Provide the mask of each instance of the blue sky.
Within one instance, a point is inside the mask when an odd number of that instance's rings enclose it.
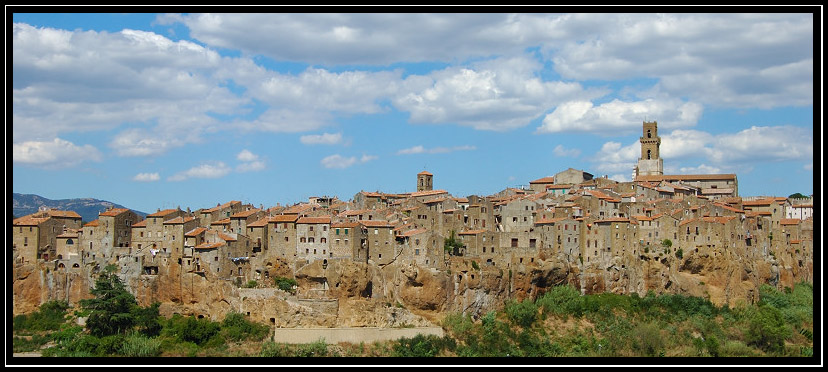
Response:
[[[233,199],[266,207],[305,201],[310,196],[335,196],[348,201],[360,190],[399,193],[415,191],[416,174],[425,169],[434,174],[435,187],[459,196],[492,194],[572,167],[627,182],[640,152],[638,141],[643,120],[658,120],[666,174],[737,173],[741,196],[814,193],[814,17],[803,8],[803,13],[655,14],[538,14],[13,14],[12,34],[12,191],[37,194],[52,199],[91,197],[108,200],[148,213],[159,208],[208,208]]]

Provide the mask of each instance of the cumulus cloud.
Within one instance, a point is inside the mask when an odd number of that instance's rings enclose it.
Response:
[[[451,67],[424,75],[411,75],[405,79],[393,101],[394,107],[410,112],[410,123],[453,123],[481,130],[506,131],[524,126],[557,104],[577,97],[587,99],[603,95],[603,91],[584,90],[579,83],[552,81],[544,81],[536,75],[544,66],[530,57],[523,56],[512,58],[500,58],[482,62],[466,67]]]
[[[581,153],[582,152],[578,149],[567,149],[565,148],[561,145],[557,145],[553,150],[553,154],[560,157],[578,157]]]
[[[341,143],[342,141],[342,133],[329,134],[331,133],[322,133],[324,134],[309,135],[305,135],[300,137],[300,141],[301,143],[310,145],[317,144],[331,145]]]
[[[86,161],[102,161],[102,155],[94,146],[88,145],[78,146],[71,142],[59,138],[55,138],[51,141],[26,141],[19,143],[14,143],[12,151],[12,159],[14,163],[29,165],[49,169],[54,169],[74,166]]]
[[[169,181],[182,181],[193,178],[211,179],[223,177],[230,173],[231,169],[224,162],[218,162],[214,163],[207,163],[196,166],[185,171],[180,172],[168,178]]]
[[[244,162],[236,166],[236,172],[246,172],[259,171],[265,169],[266,166],[264,161],[259,160],[259,156],[253,153],[246,149],[244,149],[236,156],[237,160]]]
[[[354,165],[368,162],[374,160],[378,158],[377,156],[365,155],[359,158],[355,156],[349,157],[345,157],[339,154],[335,154],[324,158],[321,161],[322,166],[329,169],[344,169],[350,167]]]
[[[159,173],[137,173],[133,178],[134,181],[143,182],[152,182],[157,181],[161,178],[160,177]]]
[[[813,144],[812,133],[801,127],[789,126],[771,126],[765,127],[753,126],[735,133],[725,133],[714,135],[703,131],[693,130],[677,130],[662,136],[662,143],[660,149],[661,157],[667,161],[673,160],[673,164],[665,163],[665,171],[676,171],[687,174],[700,173],[698,174],[728,172],[765,162],[800,161],[813,163]],[[605,143],[599,151],[591,158],[596,164],[596,169],[602,172],[618,172],[625,169],[633,169],[640,155],[640,143],[636,141],[625,146],[618,142],[611,141]],[[680,166],[682,161],[700,161],[707,162],[694,166]]]
[[[405,149],[400,150],[396,153],[399,155],[408,154],[429,154],[448,153],[458,151],[469,151],[477,149],[475,146],[466,145],[450,147],[442,147],[426,148],[421,145],[418,145],[413,147]]]
[[[625,102],[617,99],[595,106],[591,101],[570,101],[557,106],[554,111],[545,117],[541,126],[537,129],[537,133],[586,132],[605,135],[617,135],[621,133],[631,133],[640,130],[642,122],[646,119],[652,120],[656,119],[659,123],[659,127],[666,129],[693,126],[697,123],[703,110],[700,104],[689,102],[685,102],[675,99],[647,99],[640,101]]]

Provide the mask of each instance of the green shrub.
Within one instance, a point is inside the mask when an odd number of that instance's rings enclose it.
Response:
[[[197,345],[202,346],[208,342],[212,337],[219,333],[220,327],[218,323],[205,319],[197,319],[193,316],[185,317],[176,314],[167,321],[162,333],[172,337],[182,342],[191,342]]]
[[[659,355],[664,348],[664,341],[661,335],[660,327],[654,323],[644,323],[635,328],[635,334],[637,335],[638,347],[641,352],[644,356],[653,357]]]
[[[519,302],[510,299],[506,304],[504,310],[511,322],[522,327],[529,327],[534,323],[537,318],[538,312],[538,307],[532,300],[526,300]]]
[[[542,309],[545,314],[550,313],[565,317],[571,315],[578,317],[582,316],[581,306],[583,299],[579,291],[570,286],[558,286],[554,287],[539,298],[536,302]]]
[[[14,336],[12,342],[13,340],[13,352],[25,352],[38,350],[51,339],[47,336],[36,334],[30,337],[26,337],[26,338]]]
[[[243,287],[244,288],[257,288],[258,286],[258,285],[257,281],[253,280],[249,280]]]
[[[784,342],[792,333],[792,329],[785,324],[781,311],[769,305],[762,304],[754,315],[749,321],[748,328],[745,336],[748,345],[754,345],[767,352],[774,352],[779,353],[784,351]]]
[[[472,268],[475,270],[480,270],[480,268],[476,262],[477,261],[472,260],[471,263]]]
[[[58,330],[65,320],[69,306],[67,302],[63,301],[49,301],[41,305],[37,311],[27,315],[23,314],[13,317],[13,329],[15,332],[30,331],[53,331]]]
[[[411,338],[403,338],[394,342],[392,356],[397,357],[433,357],[438,355],[443,349],[443,339],[434,335],[425,335],[419,334]]]
[[[269,333],[270,328],[266,325],[253,322],[247,319],[243,314],[237,313],[228,313],[221,324],[221,330],[227,339],[234,341],[239,341],[251,339],[254,340],[260,340],[267,336]]]
[[[277,276],[274,279],[275,285],[281,290],[294,294],[296,289],[292,288],[297,285],[296,280]]]
[[[127,357],[156,357],[161,355],[161,340],[148,337],[139,333],[134,333],[124,338],[122,346],[120,350],[120,354]]]

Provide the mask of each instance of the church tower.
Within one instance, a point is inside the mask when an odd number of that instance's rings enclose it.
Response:
[[[433,179],[433,175],[426,171],[424,171],[417,174],[417,191],[429,191],[433,190],[433,185],[432,183]]]
[[[643,175],[663,175],[663,161],[660,157],[659,149],[661,140],[657,132],[657,121],[649,122],[644,121],[643,124],[643,134],[640,138],[641,150],[641,155],[636,168],[636,176]]]

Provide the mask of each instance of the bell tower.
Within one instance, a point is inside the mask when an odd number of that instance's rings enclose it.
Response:
[[[417,191],[429,191],[433,190],[433,175],[426,171],[424,171],[417,174]]]
[[[661,159],[659,151],[661,140],[657,132],[657,121],[649,122],[643,121],[643,132],[640,138],[641,150],[641,156],[638,161],[636,169],[636,176],[641,175],[663,175],[663,159]]]

